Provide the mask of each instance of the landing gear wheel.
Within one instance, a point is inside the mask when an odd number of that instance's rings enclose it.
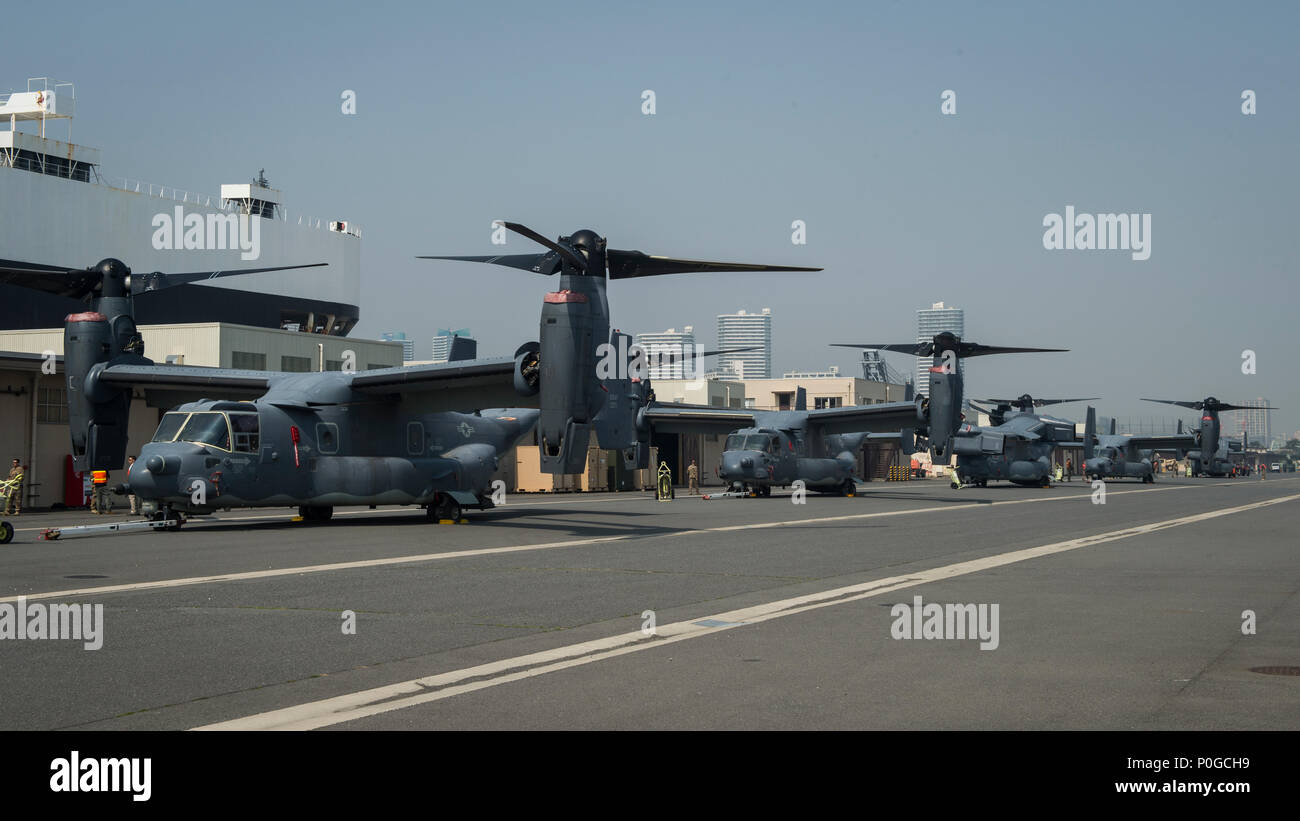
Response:
[[[845,479],[843,485],[842,483],[840,491],[842,497],[854,497],[856,493],[856,485],[852,479]]]
[[[171,532],[178,531],[183,525],[185,520],[181,515],[170,510],[164,510],[152,514],[149,518],[150,521],[159,522],[168,522],[167,526],[163,528],[157,528],[153,532],[160,532],[164,530]]]
[[[449,520],[455,522],[459,521],[461,514],[461,506],[455,499],[446,494],[439,493],[427,509],[429,518],[435,521]]]
[[[1049,477],[1043,476],[1040,482],[1040,488],[1051,488],[1051,481]]]
[[[7,544],[11,542],[15,532],[12,524],[7,521],[0,521],[0,544]]]

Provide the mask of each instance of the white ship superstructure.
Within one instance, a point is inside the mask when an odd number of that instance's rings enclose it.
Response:
[[[216,321],[344,335],[357,323],[360,292],[360,229],[345,221],[288,212],[283,193],[270,187],[262,174],[253,182],[221,185],[219,193],[201,194],[138,180],[106,177],[101,171],[100,151],[69,141],[76,96],[72,84],[54,84],[43,78],[29,82],[27,91],[0,95],[0,267],[81,269],[109,256],[123,260],[135,273],[186,272],[325,263],[326,267],[220,279],[220,284],[194,284],[138,295],[136,315],[141,324]],[[0,328],[58,327],[74,300],[6,284],[0,275]],[[68,141],[55,139],[49,132],[67,127]]]

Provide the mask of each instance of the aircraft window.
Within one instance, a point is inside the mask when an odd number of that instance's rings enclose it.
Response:
[[[169,412],[164,415],[151,442],[170,442],[174,440],[189,416],[189,413]]]
[[[234,452],[259,453],[259,418],[257,413],[229,413],[230,424],[233,434]]]
[[[207,445],[224,450],[230,450],[230,439],[229,428],[226,416],[219,412],[198,412],[192,414],[181,431],[178,438],[183,441]]]
[[[745,450],[773,453],[779,446],[778,437],[770,434],[733,434],[727,437],[725,449],[730,451]]]

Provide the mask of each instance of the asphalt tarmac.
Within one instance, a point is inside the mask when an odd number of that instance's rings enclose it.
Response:
[[[495,511],[468,513],[466,525],[431,525],[418,508],[338,509],[329,524],[293,523],[291,509],[234,511],[192,521],[176,533],[122,533],[37,541],[40,529],[127,520],[79,513],[23,514],[14,543],[0,547],[0,616],[23,595],[27,605],[103,604],[102,648],[88,651],[80,640],[6,638],[0,624],[0,729],[682,729],[1300,729],[1300,676],[1257,673],[1251,668],[1300,667],[1300,481],[1275,475],[1267,479],[1174,479],[1154,484],[1110,482],[1102,505],[1087,484],[951,490],[945,481],[871,482],[854,498],[695,499],[656,502],[650,494],[516,495]],[[923,604],[971,604],[985,616],[986,638],[957,637],[940,619],[931,625],[947,638],[896,638],[904,622],[917,626],[927,611],[901,618],[893,607]]]

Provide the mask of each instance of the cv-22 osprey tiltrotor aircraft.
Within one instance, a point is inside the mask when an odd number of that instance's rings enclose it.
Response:
[[[546,254],[451,258],[495,263],[560,277],[559,287],[543,299],[539,341],[523,343],[511,357],[463,359],[442,364],[348,372],[288,373],[156,364],[147,359],[132,315],[132,294],[142,289],[125,264],[111,258],[82,271],[4,269],[7,281],[47,288],[74,281],[92,309],[67,317],[64,344],[73,458],[77,470],[120,470],[125,459],[131,390],[142,387],[152,404],[172,408],[132,467],[125,489],[139,497],[147,514],[165,521],[228,507],[298,506],[305,520],[328,520],[336,504],[415,504],[426,506],[431,519],[455,519],[463,507],[490,507],[489,482],[500,455],[537,425],[543,472],[572,474],[584,470],[589,438],[594,431],[603,447],[621,450],[632,463],[649,460],[635,427],[635,412],[645,401],[644,388],[629,379],[600,378],[595,365],[602,345],[627,352],[628,335],[610,330],[606,279],[701,271],[817,270],[673,259],[610,249],[594,231],[580,231],[555,243],[518,224],[505,225],[551,249]],[[150,288],[247,272],[236,271],[151,277]]]
[[[989,414],[991,426],[962,425],[955,436],[954,450],[957,454],[957,471],[960,481],[983,487],[991,480],[1003,480],[1026,486],[1048,486],[1053,476],[1052,455],[1055,447],[1077,445],[1074,422],[1035,412],[1035,407],[1084,401],[1089,399],[1041,399],[1025,394],[1013,400],[1004,399],[972,400],[970,405]],[[982,403],[994,404],[995,408],[983,408]]]
[[[809,489],[852,496],[855,491],[855,454],[867,439],[897,439],[905,455],[915,451],[919,436],[926,436],[932,453],[945,458],[971,441],[970,437],[959,438],[961,427],[962,376],[958,367],[960,357],[1047,350],[1027,348],[1001,348],[963,341],[947,331],[926,342],[891,345],[841,344],[836,347],[871,348],[934,357],[930,375],[931,397],[918,397],[912,402],[886,403],[807,410],[803,400],[797,399],[795,409],[787,411],[718,408],[651,402],[638,417],[638,428],[670,433],[716,433],[730,430],[717,474],[735,489],[768,497],[772,488],[792,485],[798,479]]]
[[[933,358],[929,373],[929,397],[917,399],[918,433],[928,436],[930,452],[936,464],[947,463],[956,454],[958,475],[964,481],[985,485],[989,479],[1004,479],[1021,485],[1042,485],[1050,481],[1050,453],[1053,448],[1074,438],[1072,423],[1030,413],[1036,402],[1028,395],[1014,402],[1002,401],[1007,406],[992,412],[1004,422],[993,427],[973,426],[963,421],[963,377],[959,364],[962,358],[1000,354],[1043,352],[1065,352],[1061,349],[989,346],[962,340],[952,332],[943,332],[924,342],[871,345],[838,343],[837,347],[867,348]],[[1020,412],[1012,413],[1012,404],[1021,408]]]
[[[793,409],[785,411],[730,408],[650,402],[638,416],[639,429],[665,433],[729,433],[717,472],[734,493],[751,493],[757,496],[770,496],[773,487],[785,487],[802,480],[806,489],[848,496],[855,495],[856,453],[869,436],[898,439],[909,454],[915,446],[911,428],[917,424],[917,404],[910,402],[852,406],[807,410],[805,388],[797,388]]]
[[[1220,412],[1231,410],[1272,410],[1276,408],[1268,407],[1241,406],[1222,402],[1213,396],[1203,400],[1193,401],[1146,399],[1142,400],[1168,404],[1201,411],[1200,425],[1196,433],[1196,449],[1188,454],[1193,476],[1223,477],[1228,475],[1234,470],[1229,454],[1235,444],[1221,438]],[[1243,433],[1242,450],[1246,448],[1246,437]]]
[[[1159,453],[1171,453],[1180,457],[1196,446],[1196,437],[1190,434],[1140,435],[1116,434],[1116,419],[1111,419],[1110,434],[1096,434],[1096,409],[1088,407],[1084,437],[1084,475],[1095,480],[1114,478],[1134,478],[1146,483],[1154,483],[1153,457]]]

